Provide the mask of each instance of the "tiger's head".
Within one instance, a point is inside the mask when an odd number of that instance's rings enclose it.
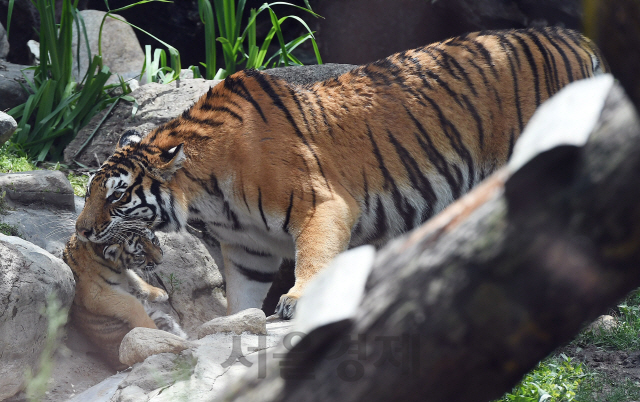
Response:
[[[186,214],[170,185],[176,171],[181,168],[186,157],[183,151],[183,144],[173,145],[167,143],[167,149],[146,144],[142,141],[142,137],[137,131],[129,130],[123,134],[119,141],[115,152],[101,167],[89,181],[85,198],[85,205],[76,222],[76,230],[79,240],[97,243],[120,243],[132,232],[138,232],[144,228],[173,231],[177,231],[184,226]]]

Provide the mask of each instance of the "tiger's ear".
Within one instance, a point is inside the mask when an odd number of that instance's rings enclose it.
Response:
[[[116,262],[120,255],[122,251],[122,247],[118,244],[114,244],[112,245],[106,246],[103,250],[103,255],[105,260],[110,261]]]
[[[186,156],[183,150],[184,143],[181,144],[170,149],[162,152],[159,156],[161,163],[156,169],[157,173],[165,180],[169,180],[182,166],[185,160],[186,160]]]
[[[121,136],[117,144],[116,150],[119,149],[127,145],[139,143],[142,139],[142,135],[136,130],[131,129],[124,132]]]

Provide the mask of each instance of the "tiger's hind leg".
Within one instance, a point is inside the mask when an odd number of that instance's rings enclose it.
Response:
[[[269,253],[250,249],[242,246],[221,244],[221,249],[224,261],[227,301],[227,314],[234,314],[248,308],[260,308],[281,263],[282,259]]]

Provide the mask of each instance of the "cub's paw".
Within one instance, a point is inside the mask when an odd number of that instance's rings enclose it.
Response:
[[[294,314],[295,308],[298,298],[294,296],[291,296],[286,294],[281,296],[279,301],[276,307],[275,314],[279,315],[283,319],[287,320],[292,319]]]
[[[149,293],[148,300],[150,301],[159,302],[163,302],[168,300],[168,296],[167,292],[162,289],[158,288],[153,288]]]

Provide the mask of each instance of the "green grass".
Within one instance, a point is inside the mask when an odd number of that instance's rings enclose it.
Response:
[[[43,400],[50,385],[49,381],[55,368],[53,355],[60,344],[64,333],[64,327],[68,319],[68,309],[63,308],[54,291],[54,292],[48,295],[46,304],[40,312],[42,316],[47,318],[47,330],[43,348],[37,365],[33,371],[29,367],[25,373],[26,393],[28,402],[37,402]]]
[[[7,142],[6,144],[0,147],[0,173],[13,173],[37,170],[39,169],[27,156],[17,151]],[[67,177],[71,184],[75,195],[83,198],[86,193],[86,188],[89,178],[88,174],[76,174],[70,171],[67,176]],[[63,170],[64,165],[57,164],[51,165],[50,170]]]
[[[604,374],[594,373],[581,383],[575,396],[575,400],[581,402],[628,402],[640,400],[640,383],[631,379],[627,379],[622,383],[613,381]]]

